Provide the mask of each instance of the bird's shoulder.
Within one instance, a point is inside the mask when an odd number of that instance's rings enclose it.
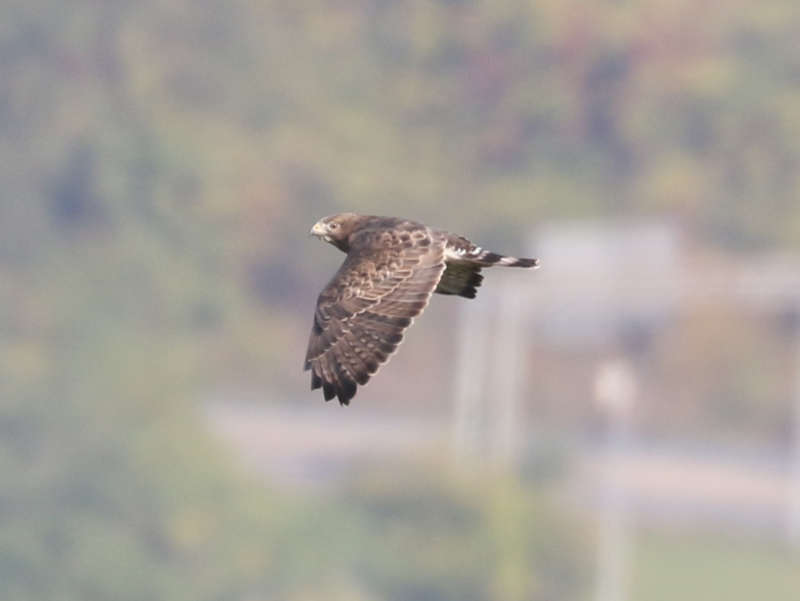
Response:
[[[333,302],[356,296],[371,297],[376,294],[385,294],[389,289],[389,283],[393,287],[411,276],[420,265],[440,262],[446,239],[437,232],[420,223],[407,220],[391,218],[382,218],[370,224],[366,224],[351,235],[350,248],[344,261],[329,283],[322,291],[319,299],[319,303]]]
[[[424,249],[433,243],[436,233],[425,225],[411,220],[389,217],[375,217],[365,221],[359,228],[354,231],[349,240],[350,254],[374,254],[383,251],[390,253],[397,253],[417,247]]]

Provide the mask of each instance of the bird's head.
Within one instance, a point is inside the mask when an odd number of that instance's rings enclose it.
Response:
[[[346,252],[349,246],[348,241],[349,237],[361,221],[361,216],[354,213],[343,213],[326,217],[318,221],[312,228],[310,234],[330,243]]]

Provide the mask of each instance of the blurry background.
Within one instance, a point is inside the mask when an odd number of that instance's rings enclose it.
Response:
[[[713,3],[680,1],[588,2],[573,0],[415,1],[5,0],[0,11],[0,593],[2,600],[240,600],[333,601],[787,600],[800,598],[800,81],[800,10],[794,0]],[[461,233],[498,252],[539,255],[544,268],[534,272],[491,270],[476,301],[436,296],[391,363],[347,408],[324,403],[301,369],[315,297],[343,258],[336,250],[306,237],[317,218],[343,210],[405,216]]]

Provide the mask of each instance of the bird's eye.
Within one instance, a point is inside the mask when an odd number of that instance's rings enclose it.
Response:
[[[329,223],[329,228],[333,230],[338,229],[339,225],[338,223],[334,222],[330,224]]]

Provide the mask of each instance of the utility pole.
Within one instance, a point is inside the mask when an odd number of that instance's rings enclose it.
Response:
[[[483,415],[482,406],[485,376],[487,369],[486,345],[488,324],[482,302],[471,301],[463,304],[459,317],[455,387],[455,401],[453,425],[453,437],[454,451],[457,462],[462,463],[479,455],[481,443],[481,422]]]
[[[630,450],[632,417],[637,392],[634,371],[630,362],[624,359],[610,359],[600,365],[595,376],[595,401],[606,417],[607,423],[603,490],[598,519],[599,533],[597,566],[596,601],[624,601],[627,597],[630,567],[631,545],[629,504],[620,463]]]
[[[494,297],[494,305],[500,309],[496,313],[496,335],[494,340],[492,402],[497,407],[491,441],[491,453],[494,460],[499,466],[506,468],[513,467],[519,447],[519,399],[520,367],[523,363],[522,328],[523,322],[521,311],[523,304],[522,286],[509,283],[501,289],[499,301]]]
[[[787,532],[790,542],[796,550],[800,551],[800,324],[794,323],[795,349],[794,409],[793,448],[793,453],[789,487]],[[795,303],[795,320],[800,319],[800,298]]]

